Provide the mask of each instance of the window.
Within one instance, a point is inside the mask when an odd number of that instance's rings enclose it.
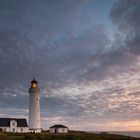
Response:
[[[36,84],[34,82],[32,85],[33,88],[36,88]]]
[[[15,122],[12,122],[12,125],[15,126]]]
[[[12,132],[15,132],[15,128],[12,128]]]
[[[23,132],[23,128],[21,128],[21,132]]]

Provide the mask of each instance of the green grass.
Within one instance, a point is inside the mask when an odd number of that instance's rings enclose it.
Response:
[[[25,140],[25,136],[8,136],[7,140]]]
[[[67,134],[57,134],[53,135],[55,134],[50,134],[46,132],[43,132],[39,134],[29,133],[2,133],[1,131],[0,136],[0,140],[140,140],[140,138],[135,138],[127,136],[116,135],[112,134],[95,134],[83,132],[79,132],[73,131]]]

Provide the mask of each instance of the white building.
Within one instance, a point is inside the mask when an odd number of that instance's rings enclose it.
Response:
[[[31,86],[29,90],[29,97],[30,95],[29,100],[29,123],[28,123],[30,131],[33,132],[41,132],[40,116],[40,90],[38,86],[38,82],[34,79],[35,80],[31,81]]]
[[[50,133],[68,133],[69,132],[69,128],[63,125],[53,125],[55,126],[51,126],[50,129]]]
[[[22,119],[12,118],[0,118],[0,128],[5,132],[18,132],[22,133],[25,132],[29,132],[29,131],[26,119]]]

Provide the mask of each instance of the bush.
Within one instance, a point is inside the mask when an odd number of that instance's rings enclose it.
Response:
[[[0,133],[0,140],[7,140],[7,135],[5,133],[1,132]]]

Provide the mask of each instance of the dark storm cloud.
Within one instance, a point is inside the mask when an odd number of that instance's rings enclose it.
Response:
[[[51,82],[53,87],[57,82],[59,86],[70,79],[79,80],[77,79],[81,78],[86,69],[87,64],[91,56],[97,55],[103,51],[107,45],[109,41],[106,36],[106,32],[104,27],[96,26],[91,27],[90,19],[88,25],[86,17],[87,13],[83,12],[83,8],[87,9],[85,2],[75,1],[68,2],[62,1],[60,2],[42,1],[39,3],[36,1],[32,2],[22,1],[23,2],[15,1],[13,2],[9,1],[7,2],[1,1],[1,12],[0,16],[2,20],[0,28],[1,30],[0,35],[1,49],[0,53],[1,69],[1,84],[2,88],[7,88],[4,86],[8,86],[14,88],[18,88],[21,84],[27,88],[27,82],[35,76],[40,78],[42,83],[41,84],[45,83],[43,87],[46,86],[46,79],[49,85]]]
[[[131,52],[135,54],[139,54],[140,52],[139,48],[140,41],[139,43],[140,37],[140,20],[139,16],[140,8],[139,10],[140,2],[140,1],[136,0],[130,1],[132,0],[126,0],[122,1],[117,1],[113,6],[111,10],[110,17],[111,15],[112,20],[118,27],[125,35],[126,36],[124,42],[125,42],[125,46],[129,53],[130,52]]]
[[[104,75],[109,76],[119,74],[124,72],[135,71],[136,68],[137,70],[137,62],[139,54],[140,34],[140,20],[139,15],[140,9],[139,11],[140,2],[136,0],[133,1],[129,0],[126,0],[122,1],[116,1],[113,5],[110,12],[110,16],[114,24],[114,26],[118,27],[119,31],[119,33],[114,34],[114,41],[111,46],[109,50],[103,52],[102,54],[98,55],[94,58],[94,56],[93,55],[93,60],[95,60],[99,67],[96,68],[92,66],[87,70],[89,72],[87,76],[92,79],[91,75],[90,73],[94,72],[93,76],[96,72],[96,77],[97,75],[100,80],[100,76],[102,79],[107,77]],[[133,69],[131,69],[132,65],[130,64],[133,64]],[[96,78],[94,77],[93,77],[94,80]]]

